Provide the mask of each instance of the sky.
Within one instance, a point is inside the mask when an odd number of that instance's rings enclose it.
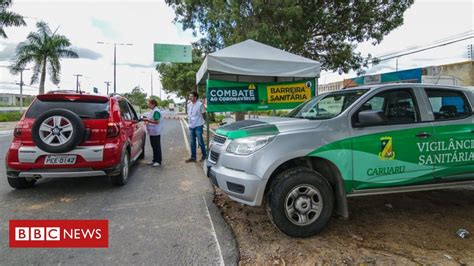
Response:
[[[106,88],[105,81],[113,81],[113,46],[96,44],[100,42],[132,43],[134,46],[117,46],[117,93],[126,93],[139,84],[150,96],[150,83],[153,75],[154,95],[158,95],[161,87],[158,73],[154,71],[153,52],[153,43],[190,44],[197,39],[190,30],[184,32],[179,24],[173,24],[174,11],[161,0],[130,0],[126,1],[110,0],[28,0],[14,0],[12,11],[17,12],[26,17],[27,27],[7,28],[8,39],[0,39],[0,66],[4,66],[9,64],[18,43],[25,40],[28,33],[36,30],[35,23],[40,20],[46,21],[53,31],[57,29],[58,33],[65,35],[71,40],[74,50],[79,53],[80,59],[62,59],[61,83],[57,86],[47,80],[46,90],[57,89],[76,89],[76,79],[73,74],[81,74],[80,81],[82,90],[92,92],[92,87],[98,87],[100,93],[105,94]],[[360,43],[357,49],[364,55],[370,54],[378,56],[416,46],[422,46],[460,33],[473,32],[474,26],[474,8],[473,1],[462,0],[428,1],[417,0],[404,14],[404,24],[387,35],[381,43],[375,46],[370,43]],[[467,45],[473,43],[473,38],[465,41],[439,48],[399,58],[398,63],[398,70],[463,61],[467,61]],[[396,61],[390,59],[368,69],[367,74],[395,71]],[[352,72],[345,75],[329,72],[322,72],[319,84],[332,82],[355,76]],[[11,75],[5,67],[0,68],[0,84],[13,84],[19,81],[19,77]],[[29,81],[32,71],[25,71],[24,78]],[[34,94],[38,91],[34,88],[28,88],[26,92]]]
[[[369,42],[359,44],[358,49],[365,57],[369,53],[373,56],[379,57],[388,53],[408,49],[412,47],[420,46],[424,47],[436,41],[462,33],[470,32],[470,36],[474,36],[474,1],[464,0],[415,0],[415,2],[404,14],[404,24],[387,34],[379,45],[374,45]],[[398,58],[398,70],[408,69],[467,61],[467,46],[474,43],[474,37],[467,40],[453,44]],[[392,60],[383,61],[378,64],[367,69],[367,74],[375,74],[396,71],[396,59]],[[345,75],[341,75],[331,72],[321,72],[320,84],[323,84],[336,81],[340,81],[345,78],[351,78],[357,76],[353,71]]]
[[[96,42],[123,43],[130,43],[134,46],[117,46],[117,93],[123,93],[131,91],[135,86],[140,85],[150,95],[151,76],[153,76],[154,95],[158,95],[160,86],[158,73],[154,71],[153,52],[153,43],[191,44],[196,39],[190,31],[183,32],[181,26],[173,24],[174,11],[162,1],[70,1],[66,0],[58,1],[44,1],[40,0],[32,1],[16,0],[11,10],[27,17],[28,27],[6,28],[8,39],[0,39],[0,65],[9,65],[8,59],[13,56],[16,45],[27,38],[28,33],[36,29],[35,23],[39,20],[46,21],[54,32],[58,27],[58,32],[68,37],[73,45],[72,49],[79,53],[80,59],[62,59],[62,65],[60,89],[76,89],[76,78],[73,74],[82,74],[80,81],[82,90],[91,92],[93,87],[98,87],[100,93],[106,94],[105,81],[113,82],[113,45],[101,45]],[[19,82],[19,77],[10,75],[7,69],[0,67],[0,82]],[[48,80],[46,84],[46,89],[59,89],[54,85]],[[32,71],[25,71],[24,77],[29,81]]]

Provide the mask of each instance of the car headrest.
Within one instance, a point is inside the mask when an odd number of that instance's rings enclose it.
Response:
[[[440,108],[440,112],[451,113],[457,113],[457,107],[454,105],[445,105]]]

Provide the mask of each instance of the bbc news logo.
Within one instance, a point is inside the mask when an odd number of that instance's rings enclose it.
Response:
[[[9,229],[10,247],[13,248],[108,248],[108,220],[10,220]]]

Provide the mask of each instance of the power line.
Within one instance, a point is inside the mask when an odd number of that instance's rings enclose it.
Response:
[[[453,41],[448,42],[429,47],[423,48],[408,52],[402,53],[387,57],[387,58],[378,59],[378,62],[384,61],[396,58],[403,56],[412,54],[417,53],[428,50],[444,46],[465,40],[474,38],[474,36],[471,36],[464,38]],[[370,61],[373,62],[374,62],[374,60]]]
[[[461,38],[468,37],[468,36],[473,37],[474,35],[474,31],[470,30],[472,31],[468,31],[461,33],[457,34],[437,40],[431,42],[426,44],[409,47],[407,47],[401,50],[388,52],[384,54],[375,56],[376,57],[380,58],[381,57],[391,56],[397,54],[407,52],[411,50],[420,49],[427,46],[431,46],[439,44]]]

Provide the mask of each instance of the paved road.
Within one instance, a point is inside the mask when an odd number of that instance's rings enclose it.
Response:
[[[181,265],[186,264],[234,264],[237,260],[237,251],[232,235],[212,201],[213,189],[198,164],[185,164],[184,159],[188,156],[181,126],[180,120],[166,120],[162,141],[164,159],[162,167],[153,168],[141,162],[132,169],[129,183],[123,187],[113,187],[107,177],[46,180],[39,181],[33,189],[15,190],[10,188],[5,177],[5,169],[1,166],[0,191],[0,214],[2,218],[0,226],[0,252],[1,264],[145,264]],[[8,223],[9,219],[109,219],[109,249],[8,249]],[[0,161],[4,161],[11,136],[0,136]],[[146,159],[150,158],[151,152],[148,146]]]

